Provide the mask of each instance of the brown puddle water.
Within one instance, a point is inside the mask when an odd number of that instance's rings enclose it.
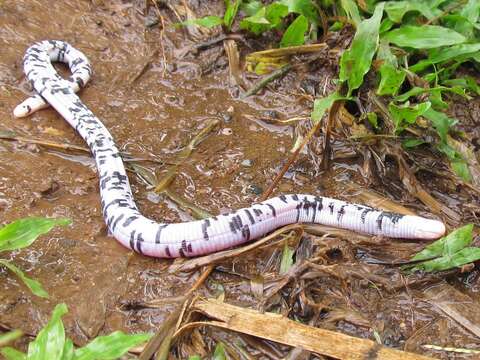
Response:
[[[193,56],[179,57],[178,50],[192,44],[183,31],[173,28],[174,15],[167,11],[164,15],[167,22],[163,42],[167,63],[156,57],[148,71],[132,84],[133,77],[140,72],[151,53],[160,46],[161,37],[159,29],[145,30],[141,1],[16,1],[2,1],[0,8],[0,130],[12,130],[27,137],[83,145],[83,141],[54,110],[43,110],[26,119],[13,119],[12,110],[29,93],[20,63],[25,49],[36,40],[59,39],[68,41],[88,55],[94,70],[93,78],[81,95],[82,100],[109,128],[120,147],[138,156],[143,155],[167,161],[211,118],[221,119],[221,126],[203,142],[183,166],[173,185],[174,190],[197,205],[213,213],[249,205],[258,198],[252,188],[266,189],[284,161],[292,144],[292,128],[274,127],[252,119],[260,118],[273,109],[283,118],[309,114],[311,103],[300,96],[299,85],[305,79],[292,74],[287,76],[287,87],[245,100],[238,100],[236,87],[229,86],[228,64],[221,43]],[[46,321],[54,305],[61,302],[68,303],[67,330],[79,345],[97,335],[120,329],[130,332],[155,331],[176,304],[172,301],[159,309],[123,310],[120,305],[129,302],[142,302],[184,295],[199,275],[169,274],[168,267],[171,262],[143,257],[126,250],[107,234],[100,210],[97,176],[89,157],[68,152],[60,152],[30,144],[0,141],[0,220],[1,224],[32,215],[71,217],[73,225],[67,228],[56,229],[25,250],[11,254],[10,258],[30,275],[42,283],[51,296],[48,301],[34,297],[10,273],[0,270],[0,327],[19,328],[34,335]],[[323,298],[328,307],[349,312],[336,322],[322,322],[321,326],[372,339],[371,323],[384,337],[384,344],[398,346],[414,332],[437,317],[439,313],[404,290],[385,295],[369,286],[367,280],[344,284],[320,277],[314,294]],[[361,175],[355,162],[336,163],[329,176],[316,177],[306,157],[294,167],[294,180],[283,180],[279,190],[343,196],[346,190],[340,182],[354,179],[363,184]],[[209,296],[216,295],[216,285],[224,286],[227,301],[251,307],[257,302],[250,288],[250,280],[222,272],[215,272],[200,293]],[[188,214],[162,198],[158,204],[149,201],[146,186],[131,175],[136,200],[144,215],[163,221],[177,221],[191,218]],[[264,270],[269,256],[264,254],[259,258],[251,257],[225,264],[224,268],[254,275]],[[347,242],[338,242],[331,246],[343,250],[344,266],[351,260],[355,266],[360,266]],[[223,11],[221,0],[194,9],[199,16]],[[471,335],[451,324],[457,343],[472,344]],[[336,76],[335,65],[323,69],[322,76],[329,89],[334,87],[330,80]],[[476,297],[477,277],[475,272],[469,280],[471,295]],[[400,281],[396,270],[391,273],[379,267],[375,270]],[[224,116],[232,105],[235,111],[231,120]],[[148,165],[160,175],[165,167]],[[252,160],[253,167],[241,165],[243,160]],[[364,267],[367,274],[373,267]]]

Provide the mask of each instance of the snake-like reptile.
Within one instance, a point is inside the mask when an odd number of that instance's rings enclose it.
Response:
[[[85,55],[64,41],[50,41],[37,42],[27,50],[23,61],[25,73],[37,94],[16,107],[13,114],[17,117],[26,116],[50,104],[86,141],[95,159],[100,181],[100,191],[102,212],[109,230],[121,244],[141,254],[156,257],[191,257],[214,252],[250,241],[287,224],[298,223],[315,223],[342,228],[364,233],[400,238],[434,239],[444,235],[445,227],[442,222],[416,216],[398,214],[320,196],[294,194],[278,196],[243,209],[202,220],[178,223],[159,223],[142,216],[134,201],[129,182],[119,151],[110,133],[102,123],[81,101],[75,93],[86,84],[92,73],[90,64]],[[52,62],[63,62],[68,64],[72,73],[71,78],[63,79],[52,66]]]

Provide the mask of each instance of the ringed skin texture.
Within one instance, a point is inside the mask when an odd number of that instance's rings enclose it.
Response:
[[[315,223],[342,228],[373,235],[382,235],[395,238],[436,239],[444,234],[446,228],[442,222],[415,216],[397,214],[321,196],[296,194],[279,196],[230,213],[202,220],[170,224],[158,223],[143,216],[135,204],[125,169],[118,149],[111,135],[102,123],[81,101],[75,93],[87,83],[92,73],[91,65],[85,55],[65,42],[49,40],[36,43],[27,50],[24,59],[24,69],[37,94],[17,106],[14,111],[15,117],[23,117],[50,105],[79,133],[88,145],[95,159],[100,181],[100,193],[103,216],[110,232],[123,245],[141,254],[160,258],[192,257],[222,250],[256,239],[284,225],[295,223]],[[63,62],[68,64],[72,73],[71,78],[63,79],[52,66],[52,62]]]

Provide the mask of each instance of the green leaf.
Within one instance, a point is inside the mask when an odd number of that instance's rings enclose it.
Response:
[[[450,29],[444,27],[433,25],[414,26],[410,25],[405,25],[397,29],[392,30],[383,35],[383,39],[402,47],[408,47],[418,49],[430,49],[439,47],[459,44],[465,42],[466,38],[462,35]]]
[[[311,0],[281,0],[278,2],[288,7],[288,13],[294,13],[305,16],[312,24],[316,24],[319,22],[319,18],[318,14],[317,9]]]
[[[436,130],[439,135],[442,142],[447,143],[447,136],[450,128],[456,124],[458,120],[450,118],[445,114],[441,112],[436,111],[432,109],[428,109],[424,114],[424,115],[432,124]]]
[[[14,330],[3,334],[0,334],[0,347],[5,346],[6,344],[19,338],[23,335],[22,331],[18,330]]]
[[[253,15],[249,17],[242,19],[240,26],[241,29],[245,29],[257,35],[258,35],[268,30],[279,27],[282,23],[282,19],[288,14],[288,7],[279,3],[275,2],[265,7],[263,7],[259,10]]]
[[[398,64],[396,58],[391,51],[388,43],[381,41],[378,50],[377,59],[383,62],[379,70],[381,78],[377,91],[377,95],[392,95],[396,94],[399,90],[405,79],[406,75],[405,71],[398,69]]]
[[[58,360],[62,359],[65,341],[65,332],[61,317],[68,312],[67,306],[64,304],[58,304],[53,311],[51,318],[47,325],[41,330],[34,341],[29,343],[28,350],[28,360]]]
[[[465,17],[472,23],[476,23],[480,18],[480,2],[477,0],[469,0],[465,6],[464,6],[460,12],[460,16],[461,15]]]
[[[402,146],[405,148],[413,148],[415,147],[423,144],[427,142],[423,140],[415,138],[409,138],[411,139],[407,139],[402,142]]]
[[[279,273],[282,274],[286,274],[294,264],[293,255],[294,257],[294,250],[289,247],[287,242],[285,242],[282,254]]]
[[[341,0],[340,3],[348,18],[351,19],[355,26],[355,27],[359,27],[358,26],[362,20],[356,2],[352,0]]]
[[[241,6],[241,10],[248,16],[252,16],[256,13],[261,9],[263,5],[262,5],[261,1],[257,0],[256,0],[245,3],[246,2],[242,2]]]
[[[37,281],[26,276],[23,271],[18,268],[12,263],[4,259],[0,259],[0,265],[8,268],[12,272],[20,278],[23,282],[30,290],[35,295],[44,298],[48,298],[49,296],[47,292],[43,288],[40,282]]]
[[[64,345],[62,356],[61,360],[73,360],[74,358],[74,345],[72,340],[67,338]]]
[[[414,87],[408,91],[407,92],[397,96],[394,99],[394,101],[399,102],[403,102],[407,100],[411,97],[416,96],[429,91],[431,89],[416,87]]]
[[[228,30],[229,31],[230,31],[232,24],[240,6],[242,2],[242,0],[235,0],[232,2],[229,0],[225,0],[226,6],[226,10],[224,15],[223,22]]]
[[[191,356],[187,359],[190,360],[201,360],[201,357],[198,355],[194,355],[192,356]]]
[[[476,247],[469,247],[461,250],[454,254],[449,256],[445,256],[435,259],[423,262],[410,269],[410,271],[423,271],[427,272],[438,271],[443,271],[462,266],[479,260],[480,258],[480,248]]]
[[[414,72],[419,72],[434,64],[452,60],[457,60],[461,57],[463,61],[479,53],[480,49],[480,43],[475,43],[473,44],[468,44],[456,45],[446,48],[436,49],[430,50],[428,59],[422,60],[416,64],[410,67],[409,71],[410,70]]]
[[[308,20],[303,15],[299,15],[290,25],[284,33],[280,43],[280,47],[296,46],[303,45],[305,41],[305,34],[308,28]]]
[[[54,226],[59,225],[65,226],[72,222],[68,219],[61,218],[57,219],[51,219],[35,217],[29,218],[21,219],[7,225],[0,229],[0,252],[21,249],[30,245],[35,241],[37,237],[50,231]]]
[[[445,80],[442,82],[444,85],[453,86],[457,86],[465,89],[477,95],[480,95],[480,87],[475,78],[474,78],[470,76],[467,76],[463,78],[449,79]]]
[[[367,115],[367,119],[370,124],[371,124],[374,129],[378,130],[379,128],[378,121],[378,117],[376,113],[374,112],[368,112]]]
[[[395,68],[392,64],[388,63],[383,63],[379,70],[381,78],[377,91],[377,95],[395,95],[400,89],[406,77],[405,71]]]
[[[0,354],[7,360],[27,360],[27,358],[26,354],[15,349],[10,347],[4,347],[0,349]]]
[[[468,183],[472,181],[472,175],[465,160],[461,159],[457,160],[451,160],[450,163],[451,166],[453,171],[464,181]]]
[[[395,132],[401,132],[409,124],[415,123],[417,118],[422,115],[431,107],[431,103],[429,102],[420,103],[413,106],[404,105],[400,106],[395,104],[391,102],[388,107],[394,123],[395,127]]]
[[[122,356],[131,348],[141,344],[149,340],[152,335],[148,334],[140,334],[128,335],[120,331],[116,331],[106,336],[100,336],[96,338],[84,347],[75,350],[74,360],[105,360],[116,359]]]
[[[213,360],[225,360],[227,359],[225,351],[225,347],[223,343],[222,342],[218,342],[215,348],[215,350],[212,359]]]
[[[452,255],[462,249],[470,245],[472,241],[473,224],[469,224],[464,226],[453,231],[447,235],[429,245],[425,247],[425,249],[416,254],[411,260],[413,261],[417,261],[435,258],[441,256]]]
[[[332,106],[335,101],[342,99],[345,99],[337,92],[333,92],[335,93],[332,93],[328,96],[324,98],[319,99],[315,99],[314,103],[314,107],[311,116],[312,122],[315,123],[320,122],[323,117],[326,111]]]
[[[376,6],[375,11],[371,18],[365,20],[360,23],[356,32],[350,48],[343,53],[340,62],[340,72],[339,77],[342,82],[348,81],[348,96],[363,83],[364,76],[370,69],[373,57],[377,49],[379,38],[379,29],[383,12],[384,3],[381,3]]]
[[[212,28],[216,26],[221,25],[225,22],[224,21],[223,19],[217,16],[208,16],[201,18],[188,20],[181,23],[180,24],[185,26],[188,25],[195,25],[202,26],[208,28]]]
[[[440,11],[433,11],[431,7],[426,3],[420,0],[411,0],[409,1],[388,1],[385,6],[385,11],[390,19],[396,23],[401,23],[404,15],[408,12],[415,11],[419,12],[428,19],[433,19]]]

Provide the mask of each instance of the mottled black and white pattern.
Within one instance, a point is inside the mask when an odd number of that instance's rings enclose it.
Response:
[[[91,75],[91,67],[87,59],[82,53],[63,41],[44,41],[31,46],[24,57],[24,70],[38,94],[19,105],[14,111],[15,116],[26,116],[49,103],[74,127],[87,143],[95,159],[100,179],[100,192],[103,215],[110,231],[123,245],[142,254],[157,257],[188,257],[215,252],[258,238],[275,229],[290,223],[316,223],[348,229],[369,234],[378,234],[398,238],[418,238],[433,239],[443,235],[445,228],[442,222],[414,216],[405,216],[329,198],[310,195],[282,195],[237,211],[203,220],[180,223],[162,224],[148,219],[140,214],[134,202],[127,175],[118,149],[111,135],[101,122],[81,101],[75,92],[86,84]],[[67,80],[60,77],[51,64],[52,60],[68,63],[73,75]]]

